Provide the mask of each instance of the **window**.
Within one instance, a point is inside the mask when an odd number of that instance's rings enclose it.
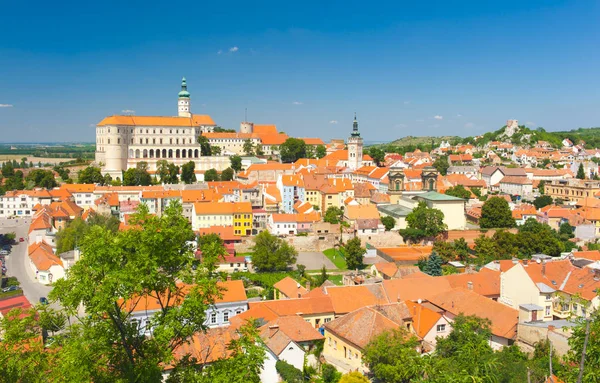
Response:
[[[328,345],[331,346],[332,344],[332,340],[329,336],[328,338]]]
[[[551,294],[550,296],[549,294],[545,296],[546,300],[546,301],[550,301],[551,299]]]
[[[224,322],[229,322],[229,312],[225,311],[227,312],[224,312],[223,316]]]
[[[242,313],[244,311],[240,309],[237,309],[236,311],[236,315],[238,315]]]
[[[551,306],[546,306],[545,312],[545,316],[550,316],[551,310]]]
[[[338,341],[334,340],[334,349],[337,350],[337,342]]]
[[[331,318],[325,318],[324,321],[324,323],[327,323],[331,321]]]
[[[446,326],[445,324],[441,324],[436,326],[436,330],[438,333],[441,332],[445,332],[446,330]]]
[[[215,324],[217,321],[217,317],[216,313],[212,312],[214,313],[211,313],[211,317],[210,318],[211,324]]]

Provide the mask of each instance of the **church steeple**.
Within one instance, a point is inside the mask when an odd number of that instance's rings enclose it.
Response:
[[[358,122],[356,116],[356,112],[354,113],[353,130],[351,134],[352,137],[360,137],[360,133],[358,129]]]
[[[184,76],[181,83],[181,90],[178,94],[178,116],[183,117],[191,117],[190,98],[190,94],[187,90],[187,82]]]

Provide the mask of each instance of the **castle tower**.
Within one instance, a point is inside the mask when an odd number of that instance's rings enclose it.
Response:
[[[240,133],[250,134],[253,133],[253,127],[254,123],[245,121],[240,123]]]
[[[181,90],[178,95],[178,117],[191,117],[190,93],[187,90],[187,85],[185,77],[183,77],[181,85]]]
[[[437,192],[437,185],[438,171],[435,167],[431,166],[426,166],[422,171],[422,189],[426,191],[432,191]]]
[[[347,146],[348,148],[348,167],[353,170],[355,170],[362,167],[363,159],[363,141],[360,135],[358,128],[358,124],[355,113],[353,124],[353,129],[350,137],[349,137]]]

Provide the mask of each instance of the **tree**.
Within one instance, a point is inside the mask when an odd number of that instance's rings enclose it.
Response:
[[[210,147],[211,155],[213,156],[217,156],[221,155],[222,151],[221,147],[219,146],[212,146]]]
[[[364,376],[364,375],[357,371],[353,371],[355,372],[350,372],[342,376],[338,382],[339,383],[370,383],[369,379]]]
[[[302,371],[298,369],[292,365],[282,360],[278,360],[276,363],[276,370],[283,380],[284,382],[291,383],[304,383],[304,377]]]
[[[217,246],[224,246],[224,242],[223,240],[218,234],[214,233],[207,233],[209,234],[204,234],[199,236],[197,241],[198,249],[203,250],[208,248],[208,249],[212,248],[216,245]]]
[[[220,291],[215,278],[217,256],[220,249],[210,249],[204,252],[202,265],[193,271],[192,266],[195,259],[188,242],[194,239],[194,234],[178,202],[171,202],[160,217],[149,214],[147,207],[142,204],[131,218],[132,229],[114,233],[100,226],[93,226],[81,242],[83,257],[71,267],[66,277],[55,282],[49,298],[59,302],[70,316],[76,316],[78,321],[70,326],[62,341],[61,352],[72,356],[62,359],[57,368],[76,376],[78,381],[118,382],[160,381],[164,364],[172,362],[173,351],[186,343],[191,336],[206,329],[206,309],[212,305]],[[141,324],[132,320],[132,308],[145,299],[159,302],[159,309],[151,316],[148,324]],[[152,330],[140,336],[140,325],[151,326]],[[79,316],[79,308],[85,306],[85,315]]]
[[[34,187],[48,188],[48,189],[56,187],[58,185],[55,179],[52,171],[48,170],[38,169],[34,169],[27,175],[26,180],[33,183]]]
[[[591,313],[589,318],[576,318],[577,325],[572,330],[572,334],[568,341],[570,349],[566,357],[567,365],[567,369],[561,377],[566,379],[567,382],[600,382],[600,344],[597,340],[600,333],[600,311],[595,310]],[[577,380],[580,373],[580,364],[585,344],[585,355],[582,376],[582,380]]]
[[[222,171],[221,176],[221,181],[229,181],[233,180],[234,176],[234,172],[232,168],[229,167]]]
[[[545,194],[545,180],[540,180],[539,184],[538,185],[538,189],[540,194],[543,195]]]
[[[189,161],[189,162],[183,165],[181,169],[181,180],[186,184],[191,184],[196,182],[195,168],[195,164],[194,161]]]
[[[315,149],[315,156],[319,159],[323,158],[327,154],[326,151],[326,147],[323,145],[317,145]]]
[[[429,275],[434,276],[441,276],[443,275],[442,268],[442,258],[439,256],[434,252],[432,252],[428,259],[427,263],[424,268],[423,272]]]
[[[339,208],[335,206],[330,206],[326,211],[324,217],[324,222],[327,222],[332,224],[336,224],[340,223],[343,219],[343,211]]]
[[[536,209],[540,209],[553,203],[553,198],[548,195],[543,195],[536,197],[533,203]]]
[[[381,218],[381,221],[384,226],[386,231],[390,231],[391,230],[395,227],[396,223],[396,221],[393,217],[389,216],[386,216]]]
[[[378,166],[380,166],[384,163],[385,159],[385,152],[381,149],[377,147],[373,146],[368,149],[368,153],[373,159]]]
[[[152,178],[149,173],[147,169],[148,165],[145,161],[137,163],[136,168],[131,168],[124,172],[123,181],[123,186],[149,186],[152,182]]]
[[[464,262],[468,260],[469,254],[469,248],[468,244],[464,238],[465,237],[461,237],[453,242],[453,245],[456,255],[460,261]]]
[[[402,327],[395,330],[383,332],[368,343],[363,352],[363,360],[369,367],[369,369],[377,381],[395,383],[408,383],[413,381],[420,377],[422,373],[422,356],[416,351],[420,344],[419,340]]]
[[[117,233],[120,222],[118,218],[114,216],[107,216],[95,213],[92,213],[85,222],[80,216],[68,223],[66,227],[58,231],[56,235],[57,243],[56,253],[61,254],[74,249],[78,246],[89,231],[92,226],[100,226],[113,233]]]
[[[523,256],[529,256],[534,254],[541,253],[553,256],[559,256],[564,250],[564,246],[557,232],[550,227],[549,225],[540,223],[535,218],[529,218],[524,224],[519,227],[519,231],[516,237],[516,250]]]
[[[283,163],[288,163],[295,162],[301,158],[306,158],[306,144],[303,140],[295,138],[288,138],[284,143],[280,145],[280,158]]]
[[[90,166],[84,169],[83,169],[78,172],[78,182],[84,184],[101,184],[104,182],[104,178],[99,167]]]
[[[447,189],[445,192],[446,195],[454,196],[459,198],[468,199],[471,197],[471,193],[469,190],[465,189],[463,185],[457,185]]]
[[[320,272],[319,276],[317,278],[316,283],[317,281],[316,286],[321,286],[324,282],[328,280],[329,277],[325,265],[323,265]]]
[[[516,224],[507,201],[505,199],[498,197],[491,197],[483,205],[479,223],[481,228],[511,228],[516,226]]]
[[[179,167],[172,163],[171,163],[164,159],[162,159],[157,161],[156,165],[157,171],[156,173],[159,177],[161,183],[168,184],[175,184],[179,183],[179,177],[178,179],[179,171]]]
[[[364,254],[366,253],[366,249],[361,246],[361,241],[359,237],[355,237],[347,241],[344,247],[345,253],[345,258],[348,269],[361,269],[364,267],[363,260]]]
[[[4,190],[20,190],[25,189],[23,173],[21,170],[16,170],[18,171],[14,171],[13,175],[5,180],[4,183]]]
[[[338,372],[336,368],[332,365],[331,364],[323,363],[321,365],[322,377],[323,383],[338,383],[342,375],[342,374]]]
[[[211,146],[207,137],[203,135],[199,135],[197,139],[197,142],[200,146],[200,155],[203,156],[211,156],[212,152],[211,150]]]
[[[252,249],[252,260],[254,268],[259,271],[284,271],[291,265],[295,263],[298,253],[295,248],[283,240],[271,234],[267,231],[263,231],[253,238],[255,243]]]
[[[585,175],[584,166],[583,168],[583,163],[580,163],[578,169],[576,176],[576,178],[583,180],[586,178]]]
[[[444,231],[447,226],[443,221],[444,219],[444,215],[442,211],[438,209],[428,207],[425,202],[421,201],[413,210],[412,212],[407,215],[406,219],[408,226],[408,228],[418,230],[422,232],[424,237],[435,237]]]
[[[254,147],[253,142],[249,139],[248,139],[244,141],[243,147],[242,149],[246,156],[253,156],[254,154]]]
[[[455,249],[453,243],[442,240],[438,240],[433,243],[433,251],[441,257],[445,262],[454,261],[457,257]]]
[[[230,161],[230,166],[234,171],[238,172],[242,170],[242,158],[238,155],[234,155],[229,157]]]
[[[449,166],[448,157],[446,156],[441,156],[436,159],[432,165],[437,169],[440,174],[440,175],[445,176],[450,165]]]
[[[574,237],[574,227],[567,222],[565,222],[560,225],[559,230],[559,235],[567,240]]]
[[[204,181],[206,182],[219,181],[220,179],[218,172],[217,173],[216,169],[212,168],[212,169],[207,170],[204,175]]]

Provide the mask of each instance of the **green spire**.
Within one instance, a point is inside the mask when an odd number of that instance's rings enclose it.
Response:
[[[187,90],[187,83],[185,77],[183,77],[182,80],[181,86],[181,90],[178,95],[180,99],[181,98],[188,98],[190,97],[190,93]]]
[[[351,134],[352,137],[360,137],[360,133],[358,129],[358,122],[356,116],[356,112],[355,112],[353,124],[353,130]]]

